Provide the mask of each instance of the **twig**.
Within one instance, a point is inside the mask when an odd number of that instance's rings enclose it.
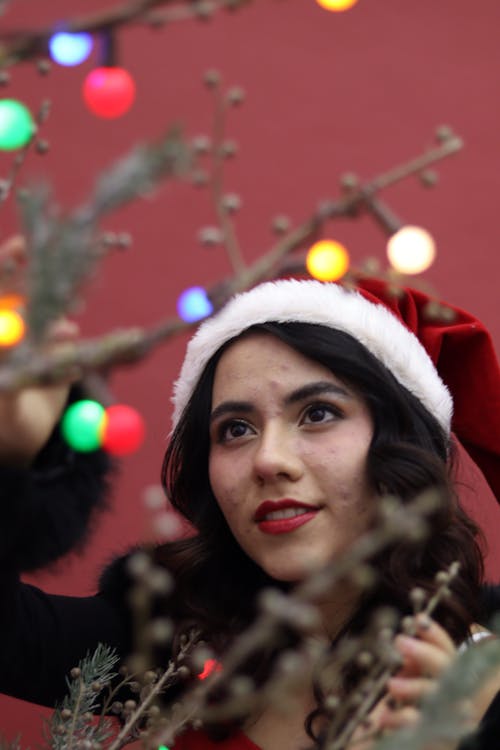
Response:
[[[193,17],[205,20],[214,15],[217,11],[227,9],[232,11],[244,5],[248,4],[253,0],[197,0],[187,5],[183,5],[163,11],[157,12],[150,12],[147,17],[147,22],[153,26],[160,26],[166,23],[188,20],[192,20]]]
[[[145,332],[139,328],[134,328],[123,331],[115,331],[96,340],[89,340],[75,344],[66,344],[52,353],[44,353],[38,349],[26,348],[15,362],[4,364],[0,370],[0,392],[10,391],[36,384],[52,384],[74,378],[78,379],[89,372],[107,369],[111,366],[130,364],[142,359],[160,339],[166,339],[193,326],[173,318],[149,332]]]
[[[136,329],[114,332],[94,341],[81,342],[49,354],[31,348],[6,362],[0,370],[0,393],[39,383],[54,383],[93,371],[107,369],[140,360],[159,344],[167,341],[177,334],[193,328],[196,324],[188,324],[176,318],[169,318],[150,330]],[[308,219],[292,230],[272,247],[268,252],[240,273],[213,286],[207,293],[217,312],[233,294],[244,290],[263,280],[273,277],[282,260],[317,235],[327,221],[340,217],[350,215],[364,205],[367,194],[420,171],[427,166],[454,153],[463,146],[460,138],[453,136],[438,147],[381,175],[339,200],[325,203]]]
[[[234,228],[233,222],[223,204],[223,175],[225,158],[223,152],[223,146],[227,108],[227,102],[222,90],[220,80],[214,87],[214,93],[215,105],[213,127],[212,168],[212,174],[210,183],[213,200],[216,212],[222,232],[224,245],[234,273],[239,275],[243,272],[245,265]]]
[[[126,722],[113,742],[107,750],[118,750],[122,747],[124,742],[131,731],[136,726],[137,722],[144,714],[154,698],[156,698],[166,685],[171,678],[175,675],[176,670],[174,665],[170,664],[161,677],[154,685],[149,694],[145,699],[141,701],[137,708]]]
[[[342,750],[350,739],[358,725],[364,720],[375,703],[383,694],[388,680],[400,664],[389,658],[389,663],[382,664],[382,670],[379,662],[366,679],[373,682],[363,701],[357,708],[354,713],[340,733],[336,723],[331,726],[327,739],[334,740],[332,744],[327,746],[332,750]],[[443,571],[438,577],[442,576],[439,587],[428,601],[422,613],[425,616],[430,617],[441,601],[449,595],[449,585],[458,573],[459,567],[457,563],[452,563],[447,571]],[[406,634],[414,635],[417,631],[417,624],[415,618],[411,617],[410,627],[405,630]],[[349,714],[348,700],[344,713]]]
[[[249,628],[241,634],[224,655],[222,671],[211,675],[202,685],[195,688],[187,694],[181,702],[176,720],[166,729],[153,738],[157,745],[171,740],[185,723],[186,717],[201,711],[210,692],[215,688],[228,681],[241,665],[262,647],[271,645],[285,622],[289,627],[295,611],[303,605],[314,604],[326,593],[332,590],[339,581],[343,580],[361,564],[371,558],[396,540],[405,538],[414,539],[425,532],[422,519],[435,508],[436,500],[434,493],[425,493],[408,505],[400,508],[391,506],[391,511],[382,518],[380,526],[361,537],[347,554],[311,577],[286,598],[287,607],[266,607]]]
[[[409,176],[419,173],[430,165],[459,151],[463,146],[463,141],[457,136],[451,135],[443,143],[408,162],[398,166],[382,174],[336,201],[325,201],[311,217],[287,234],[263,256],[237,276],[221,285],[226,300],[233,294],[246,289],[263,280],[272,276],[278,264],[289,254],[314,238],[327,221],[351,216],[364,207],[367,197]],[[217,306],[221,303],[216,299]]]
[[[163,690],[171,679],[176,676],[177,668],[176,663],[170,663],[168,667],[158,681],[152,685],[151,689],[148,695],[142,700],[126,722],[120,732],[115,739],[106,750],[119,750],[123,745],[124,741],[137,724],[138,720],[142,718],[153,701]],[[189,651],[197,637],[197,633],[193,633],[191,639],[188,639],[181,649],[179,656],[181,661],[185,654]]]
[[[122,5],[77,17],[67,21],[66,26],[67,31],[73,33],[85,32],[95,33],[117,29],[125,25],[130,25],[138,23],[153,25],[166,21],[184,20],[184,18],[203,16],[203,2],[190,3],[186,2],[183,7],[179,0],[133,0]],[[26,31],[11,31],[0,34],[0,68],[10,66],[24,60],[46,54],[47,41],[54,32],[54,26],[49,26],[40,30]],[[184,11],[173,12],[163,17],[158,17],[154,12],[155,8],[167,5],[179,5]],[[235,9],[245,4],[250,0],[226,0],[218,5]]]
[[[371,181],[367,187],[374,193],[384,189],[397,182],[413,174],[418,174],[432,164],[458,152],[463,148],[464,144],[463,140],[458,136],[450,133],[441,144],[427,151],[420,156],[383,174]]]
[[[80,711],[80,706],[85,686],[84,680],[79,676],[79,686],[77,699],[75,705],[70,727],[69,726],[68,739],[69,739],[68,750],[72,750],[73,745],[75,737],[74,736],[79,715]]]

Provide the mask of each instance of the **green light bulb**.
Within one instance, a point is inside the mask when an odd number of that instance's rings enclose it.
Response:
[[[106,415],[104,407],[97,402],[90,400],[81,400],[69,406],[64,415],[61,422],[61,431],[63,436],[66,441],[75,451],[84,452],[88,452],[96,450],[100,447],[102,439],[102,435],[106,420]]]
[[[30,112],[27,107],[17,100],[9,99],[2,99],[0,102],[0,150],[4,150],[8,151],[17,149],[26,145],[29,141],[36,129],[33,119]]]

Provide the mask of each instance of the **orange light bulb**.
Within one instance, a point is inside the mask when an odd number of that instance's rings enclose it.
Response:
[[[23,307],[25,303],[25,298],[18,294],[8,294],[0,297],[0,309],[13,309]]]
[[[335,281],[343,277],[349,268],[349,255],[345,247],[340,243],[333,240],[321,240],[313,245],[307,253],[306,262],[306,266],[308,271],[313,278],[323,281]]]

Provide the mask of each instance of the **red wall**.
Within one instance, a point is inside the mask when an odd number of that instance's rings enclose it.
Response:
[[[240,155],[226,167],[227,189],[241,194],[244,203],[236,225],[247,261],[254,259],[271,244],[270,221],[276,213],[285,213],[298,223],[308,215],[321,199],[338,195],[338,176],[351,169],[367,179],[412,156],[433,143],[434,127],[447,122],[465,139],[465,151],[442,164],[438,189],[426,192],[413,178],[387,191],[386,198],[405,220],[428,227],[437,240],[440,255],[426,279],[444,298],[477,314],[489,325],[499,349],[500,322],[496,313],[500,261],[497,217],[500,174],[498,157],[500,50],[498,39],[500,5],[497,0],[419,0],[361,0],[353,10],[342,14],[327,13],[310,0],[258,0],[237,13],[222,13],[209,23],[181,22],[156,31],[139,27],[122,31],[118,37],[122,62],[135,76],[139,93],[133,111],[117,121],[102,121],[88,114],[81,101],[80,84],[91,63],[72,69],[55,69],[48,78],[40,78],[28,64],[14,68],[12,83],[4,94],[17,97],[35,107],[48,96],[54,108],[43,134],[52,142],[49,155],[29,157],[23,176],[50,178],[60,202],[71,207],[88,192],[95,174],[139,140],[158,137],[172,121],[182,122],[189,136],[209,131],[211,120],[211,97],[200,81],[206,68],[219,68],[228,84],[239,84],[248,92],[245,105],[231,114],[227,133],[240,143]],[[231,271],[222,250],[199,248],[196,239],[198,228],[215,220],[208,195],[187,185],[167,184],[106,222],[106,228],[130,231],[135,241],[132,250],[109,257],[92,285],[82,323],[85,335],[94,335],[119,325],[148,324],[174,312],[177,295],[192,282],[207,286]],[[53,591],[89,593],[102,562],[140,538],[146,523],[142,510],[143,487],[158,483],[159,467],[169,428],[169,392],[180,363],[183,342],[177,340],[158,351],[138,367],[118,373],[113,382],[117,396],[140,409],[148,424],[148,437],[142,450],[126,460],[116,491],[114,513],[103,520],[85,557],[63,563],[58,574],[38,578]],[[37,26],[113,3],[100,0],[39,0],[30,4],[17,0],[1,21],[2,28]],[[372,255],[384,261],[384,238],[368,219],[332,225],[330,234],[347,243],[355,264]],[[490,576],[496,578],[500,554],[495,550],[499,512],[480,478],[474,477],[467,501],[487,530],[491,551],[487,564]],[[40,708],[1,698],[0,726],[11,736],[22,730],[24,745],[33,744],[39,736]],[[2,234],[6,236],[18,228],[13,209],[3,210]],[[5,174],[11,159],[0,155],[0,174]]]

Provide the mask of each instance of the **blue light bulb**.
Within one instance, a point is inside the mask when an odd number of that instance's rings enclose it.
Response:
[[[78,65],[87,59],[92,49],[93,43],[92,35],[84,32],[80,33],[59,32],[51,36],[49,43],[49,47],[51,56],[53,60],[61,65],[68,66]]]
[[[198,287],[191,287],[184,291],[178,299],[177,308],[179,316],[186,322],[195,322],[209,316],[213,311],[213,307],[207,296],[205,289]]]

